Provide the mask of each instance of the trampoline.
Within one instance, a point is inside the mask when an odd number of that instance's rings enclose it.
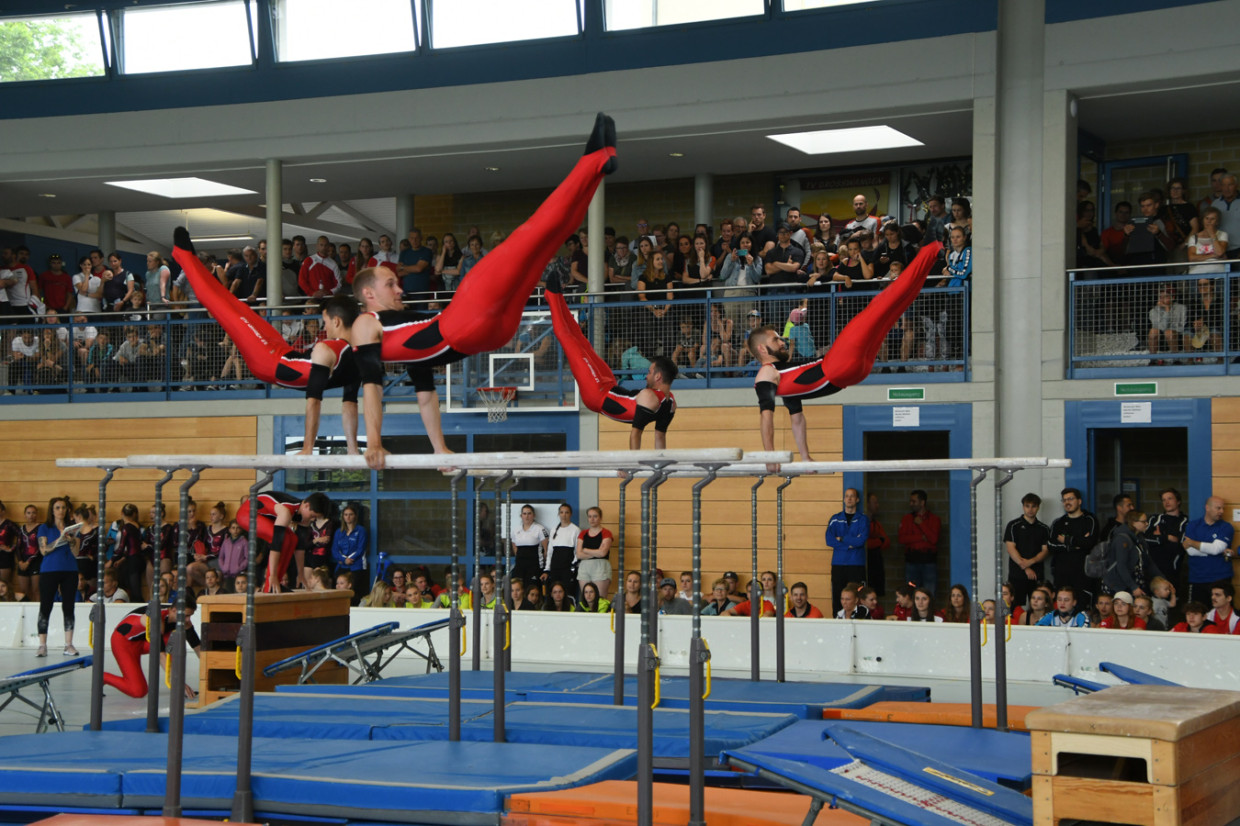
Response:
[[[929,687],[801,682],[753,682],[748,680],[715,678],[706,705],[707,710],[758,713],[789,713],[803,719],[821,719],[825,710],[833,708],[860,708],[882,701],[928,702],[930,693]],[[505,676],[506,699],[543,702],[606,704],[612,701],[614,684],[612,674],[572,672],[511,672]],[[448,673],[389,678],[357,686],[334,687],[333,692],[354,692],[376,697],[446,697],[448,692]],[[660,687],[660,708],[683,709],[689,706],[689,681],[685,677],[663,676]],[[462,672],[462,697],[473,700],[493,697],[494,675],[485,671]],[[625,705],[636,705],[637,680],[631,676],[625,679]],[[277,692],[322,691],[312,686],[278,686]]]
[[[630,778],[637,768],[634,751],[580,746],[428,741],[394,742],[255,738],[253,784],[257,812],[266,817],[279,815],[435,824],[496,824],[507,795],[568,788],[601,780]],[[166,735],[109,731],[0,737],[0,805],[9,810],[35,811],[44,806],[59,811],[78,809],[139,811],[163,806],[167,770]],[[236,742],[232,737],[185,735],[182,798],[186,809],[213,814],[229,813],[236,783]]]

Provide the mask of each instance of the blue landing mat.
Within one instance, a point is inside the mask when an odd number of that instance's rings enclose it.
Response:
[[[255,737],[391,741],[447,741],[447,700],[426,698],[402,699],[323,694],[259,694],[255,696]],[[508,742],[551,745],[585,745],[610,749],[636,748],[636,708],[578,703],[511,703],[505,707],[505,731]],[[711,759],[726,748],[738,748],[758,741],[796,722],[792,714],[757,714],[707,710],[704,721],[706,752]],[[687,710],[659,709],[654,714],[654,745],[656,758],[685,761],[689,756]],[[238,705],[231,698],[185,715],[185,733],[234,737],[238,734]],[[495,723],[490,702],[462,701],[462,741],[491,742]],[[104,723],[105,730],[143,732],[144,718]],[[160,718],[161,730],[167,731],[167,718]]]
[[[609,779],[628,779],[636,770],[636,754],[629,750],[520,744],[424,742],[398,743],[264,738],[253,741],[253,785],[256,811],[263,816],[282,814],[427,823],[477,824],[494,823],[507,795],[531,791],[551,791]],[[7,807],[54,806],[59,812],[75,808],[150,808],[162,806],[166,783],[167,741],[165,735],[108,731],[0,737],[0,803]],[[233,738],[186,735],[182,797],[186,809],[229,811],[235,786],[236,743]]]
[[[711,710],[793,714],[804,719],[821,719],[823,710],[830,708],[862,708],[879,701],[929,701],[930,688],[836,683],[786,682],[755,682],[737,679],[714,679],[706,707]],[[542,673],[513,671],[506,678],[506,697],[512,701],[609,703],[613,695],[613,677],[609,674],[564,672]],[[358,686],[334,687],[333,691],[392,697],[426,696],[441,697],[447,695],[448,673],[389,678]],[[669,708],[688,708],[689,680],[684,677],[663,677],[661,684],[661,706]],[[462,698],[478,699],[491,696],[494,682],[492,672],[470,672],[462,673]],[[635,705],[637,691],[636,678],[625,678],[626,705]],[[313,686],[278,686],[278,692],[311,692],[322,688]]]
[[[801,792],[838,800],[848,808],[919,826],[944,826],[961,822],[941,815],[954,805],[937,802],[946,797],[1011,823],[1031,824],[1032,806],[1027,797],[964,768],[968,755],[961,749],[973,746],[935,738],[939,730],[953,727],[876,723],[849,723],[799,723],[749,747],[725,751],[725,762],[756,770],[766,777]],[[990,754],[992,759],[1012,762],[1018,741],[1012,739],[1008,753]],[[980,750],[992,752],[996,744],[981,743]],[[931,750],[932,758],[914,749]],[[822,739],[832,733],[839,742]],[[1028,739],[1022,745],[1028,761]]]

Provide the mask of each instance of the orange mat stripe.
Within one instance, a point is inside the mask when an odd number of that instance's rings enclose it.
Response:
[[[973,723],[971,705],[966,703],[933,703],[888,701],[875,703],[867,707],[858,709],[825,709],[823,715],[824,719],[912,723],[960,726],[969,726]],[[1025,730],[1025,716],[1037,708],[1033,706],[1008,705],[1008,726],[1014,730]],[[985,704],[983,708],[983,724],[987,727],[993,727],[997,724],[994,704]]]
[[[502,822],[508,826],[565,826],[572,823],[587,823],[591,826],[621,826],[637,821],[636,783],[632,781],[604,781],[599,783],[562,791],[514,795],[508,798],[508,813]],[[792,793],[759,791],[707,787],[705,791],[706,817],[711,826],[800,826],[809,810],[810,798]],[[660,826],[682,826],[689,818],[689,788],[685,785],[655,783],[653,821]],[[842,811],[823,808],[815,822],[817,826],[866,826],[866,819]]]

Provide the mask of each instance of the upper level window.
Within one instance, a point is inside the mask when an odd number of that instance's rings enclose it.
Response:
[[[783,0],[783,7],[785,11],[799,11],[803,10],[854,5],[865,3],[875,2],[875,0]]]
[[[532,13],[529,5],[511,0],[435,0],[432,5],[432,46],[442,48],[576,35],[580,32],[578,0],[542,0],[537,6],[537,13]]]
[[[713,20],[762,15],[765,11],[764,0],[714,0],[708,3],[697,0],[605,0],[606,28],[610,31],[699,22]]]
[[[223,0],[214,2],[164,7],[132,8],[123,10],[121,24],[123,51],[122,69],[125,74],[135,74],[248,65],[253,62],[253,38],[244,0]]]
[[[42,80],[103,75],[105,71],[98,19],[94,13],[3,20],[0,24],[0,82]]]
[[[422,5],[408,0],[351,0],[347,4],[336,0],[272,0],[277,59],[284,62],[303,61],[413,51],[418,47],[413,7]]]

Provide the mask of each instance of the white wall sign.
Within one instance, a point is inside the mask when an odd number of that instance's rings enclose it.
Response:
[[[1121,423],[1151,423],[1152,419],[1152,402],[1125,402],[1121,404]]]
[[[920,424],[919,407],[893,407],[893,427],[919,427]]]

